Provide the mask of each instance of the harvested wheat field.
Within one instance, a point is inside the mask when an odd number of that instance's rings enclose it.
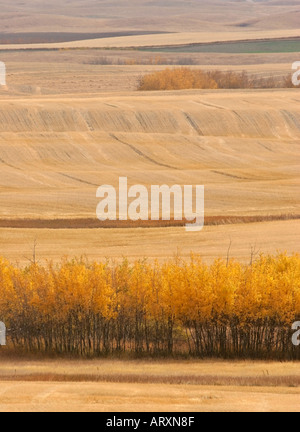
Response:
[[[292,221],[283,221],[265,222],[249,224],[236,224],[205,227],[202,232],[191,234],[186,232],[184,227],[164,228],[78,229],[22,229],[0,228],[0,255],[12,261],[24,265],[29,264],[32,259],[34,244],[36,244],[36,256],[40,264],[44,264],[47,260],[59,262],[63,256],[70,258],[83,256],[91,261],[96,260],[114,259],[121,260],[126,257],[131,261],[145,257],[149,262],[157,259],[162,262],[177,256],[184,258],[189,258],[192,251],[202,257],[205,262],[212,263],[217,256],[224,259],[228,257],[238,259],[245,263],[250,262],[252,256],[261,253],[275,253],[279,251],[285,251],[290,254],[299,250],[300,234],[300,221],[296,220]]]
[[[300,395],[299,391],[292,388],[284,388],[252,387],[242,388],[234,386],[220,386],[216,387],[206,386],[174,385],[140,384],[129,385],[126,383],[122,384],[104,383],[59,383],[53,382],[49,383],[39,382],[30,383],[21,381],[16,383],[1,382],[1,395],[0,412],[120,412],[299,412]]]
[[[154,412],[214,412],[247,411],[272,412],[298,411],[300,400],[299,388],[295,384],[300,380],[298,363],[238,362],[208,361],[195,362],[190,361],[114,361],[103,360],[99,361],[56,361],[8,360],[2,359],[0,366],[1,398],[0,411],[86,411],[137,412],[141,411]]]
[[[232,256],[247,260],[252,247],[263,252],[275,252],[278,248],[290,252],[298,250],[298,222],[287,219],[300,215],[299,200],[299,158],[300,116],[298,90],[223,90],[217,91],[205,90],[109,94],[97,95],[35,96],[23,98],[3,94],[0,112],[0,140],[1,164],[0,215],[2,219],[70,219],[70,229],[74,218],[95,218],[97,202],[96,191],[101,184],[111,184],[117,187],[119,176],[128,176],[128,184],[181,184],[204,184],[206,213],[207,217],[263,217],[276,216],[286,220],[245,225],[206,227],[204,232],[191,239],[182,228],[135,230],[24,230],[1,229],[1,255],[24,262],[35,238],[42,258],[57,259],[59,254],[71,256],[84,254],[95,259],[125,255],[135,258],[141,256],[164,258],[180,251],[186,256],[192,249],[209,259],[218,256],[226,256],[229,244],[232,240]]]
[[[172,67],[181,61],[193,63],[187,67],[192,69],[232,71],[237,72],[247,71],[248,75],[266,79],[273,77],[287,77],[290,73],[292,64],[295,60],[295,53],[242,54],[238,55],[215,53],[213,59],[209,53],[192,53],[186,54],[170,53],[164,54],[141,51],[131,51],[79,50],[75,51],[43,52],[42,57],[40,52],[1,52],[0,59],[6,63],[8,72],[7,77],[7,88],[0,90],[1,98],[7,96],[23,97],[54,95],[73,97],[86,95],[103,96],[104,92],[117,97],[137,90],[141,77],[154,71],[165,69],[168,64]],[[162,64],[155,64],[158,60]]]
[[[128,176],[128,184],[204,184],[206,188],[206,215],[234,214],[239,215],[297,213],[299,209],[299,148],[298,141],[300,136],[299,99],[297,89],[271,91],[190,91],[161,93],[157,92],[86,97],[62,97],[2,98],[0,114],[1,188],[0,204],[2,217],[39,217],[43,218],[72,217],[93,217],[97,202],[95,189],[102,184],[118,185],[119,176]]]

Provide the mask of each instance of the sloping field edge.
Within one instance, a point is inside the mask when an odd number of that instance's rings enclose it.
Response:
[[[299,39],[299,32],[297,33],[292,31],[282,36],[273,34],[265,37],[254,34],[247,37],[240,36],[235,38],[230,32],[228,36],[224,35],[217,39],[216,36],[206,36],[201,41],[199,34],[197,36],[191,36],[190,40],[194,39],[194,41],[187,41],[169,42],[161,40],[148,43],[149,42],[125,40],[133,37],[129,36],[121,38],[122,42],[112,43],[120,38],[116,37],[112,38],[90,39],[78,40],[70,42],[25,44],[0,44],[0,51],[43,51],[52,50],[56,51],[65,50],[86,50],[90,49],[113,50],[134,50],[154,48],[179,47],[198,45],[204,45],[230,43],[263,42],[291,40]],[[162,34],[152,34],[147,36],[158,36],[162,37],[164,35],[168,36],[181,35],[180,33],[168,33],[166,32]]]
[[[162,221],[164,220],[154,221],[151,220],[147,221],[122,221],[118,220],[114,221],[100,221],[95,218],[74,218],[65,219],[61,218],[57,219],[31,219],[0,219],[0,228],[27,229],[96,229],[143,228],[181,227],[191,222],[184,219],[181,221],[177,221],[173,219],[169,221]],[[205,225],[208,226],[255,223],[264,222],[281,221],[296,220],[300,219],[300,215],[296,214],[283,214],[281,215],[253,216],[209,216],[205,218]]]

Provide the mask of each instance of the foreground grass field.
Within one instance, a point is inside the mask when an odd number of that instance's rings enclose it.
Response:
[[[299,411],[300,398],[299,381],[299,367],[298,363],[238,362],[208,361],[200,362],[169,361],[159,362],[137,361],[57,361],[7,360],[1,359],[0,364],[0,411],[113,411],[136,411],[204,412],[233,411]],[[212,381],[210,385],[199,385],[194,379],[200,376]],[[274,386],[274,382],[281,382],[285,383],[289,381],[289,385]],[[81,374],[91,377],[86,381],[82,381]],[[178,385],[177,376],[181,376],[182,381]],[[103,378],[99,381],[98,376],[106,377],[108,382]],[[147,384],[141,382],[141,378],[146,380]],[[157,382],[160,377],[163,383]],[[265,385],[268,378],[270,383]]]
[[[219,387],[215,388],[210,386],[201,387],[184,385],[180,386],[141,384],[130,385],[126,384],[72,383],[46,383],[42,382],[30,383],[9,383],[0,381],[1,387],[1,395],[0,412],[7,412],[129,412],[299,412],[300,396],[299,390],[290,388],[272,389],[265,387],[259,388]]]

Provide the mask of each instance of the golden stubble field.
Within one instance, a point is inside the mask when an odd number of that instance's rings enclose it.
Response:
[[[300,221],[275,221],[270,222],[213,226],[205,227],[203,231],[198,233],[187,233],[184,227],[178,228],[170,228],[98,229],[14,229],[4,228],[0,229],[0,255],[22,265],[28,265],[32,259],[34,246],[36,243],[36,258],[40,264],[44,264],[48,261],[59,262],[62,258],[85,257],[91,261],[104,261],[108,259],[121,260],[126,257],[131,261],[146,258],[150,263],[157,259],[161,262],[172,259],[177,256],[189,259],[192,252],[202,257],[205,262],[212,263],[217,257],[227,259],[227,256],[238,259],[244,263],[248,263],[260,253],[275,253],[279,251],[285,251],[290,254],[298,251],[300,238]]]
[[[22,218],[94,217],[96,205],[96,188],[103,183],[118,186],[118,176],[128,176],[128,184],[204,184],[207,190],[206,203],[206,215],[292,214],[299,212],[299,197],[298,193],[299,177],[298,163],[299,151],[298,141],[300,137],[298,91],[293,90],[211,91],[156,92],[84,96],[39,96],[22,98],[3,96],[0,110],[1,190],[1,217]]]
[[[242,54],[214,53],[213,58],[210,53],[159,53],[131,50],[89,50],[35,51],[13,51],[0,53],[0,60],[6,63],[7,71],[7,88],[0,88],[0,97],[8,96],[25,97],[45,95],[73,96],[113,94],[116,96],[136,92],[141,77],[154,71],[175,67],[176,63],[185,60],[194,64],[186,66],[193,69],[230,71],[241,72],[245,71],[250,75],[257,78],[278,77],[285,77],[292,72],[291,66],[297,56],[293,53]],[[165,61],[170,64],[155,64],[156,61]],[[117,64],[126,62],[130,64]],[[107,62],[112,64],[100,64]]]
[[[53,411],[126,412],[130,411],[165,412],[235,412],[242,411],[255,412],[299,412],[300,390],[292,384],[299,378],[299,368],[297,363],[240,362],[206,361],[128,361],[88,360],[84,361],[52,360],[44,361],[2,359],[0,366],[1,399],[0,404],[0,411]],[[200,385],[202,379],[205,384]]]

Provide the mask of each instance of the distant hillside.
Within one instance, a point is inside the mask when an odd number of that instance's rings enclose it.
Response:
[[[300,20],[300,0],[264,0],[257,2],[252,1],[216,0],[191,0],[187,1],[175,0],[96,0],[70,0],[66,2],[55,0],[48,2],[44,0],[26,0],[26,2],[12,2],[8,0],[0,0],[0,25],[1,33],[14,32],[47,32],[60,31],[77,33],[82,32],[114,32],[118,31],[143,30],[153,31],[157,30],[172,31],[196,31],[209,30],[221,31],[247,28],[264,30],[273,29],[285,29],[298,28]]]

